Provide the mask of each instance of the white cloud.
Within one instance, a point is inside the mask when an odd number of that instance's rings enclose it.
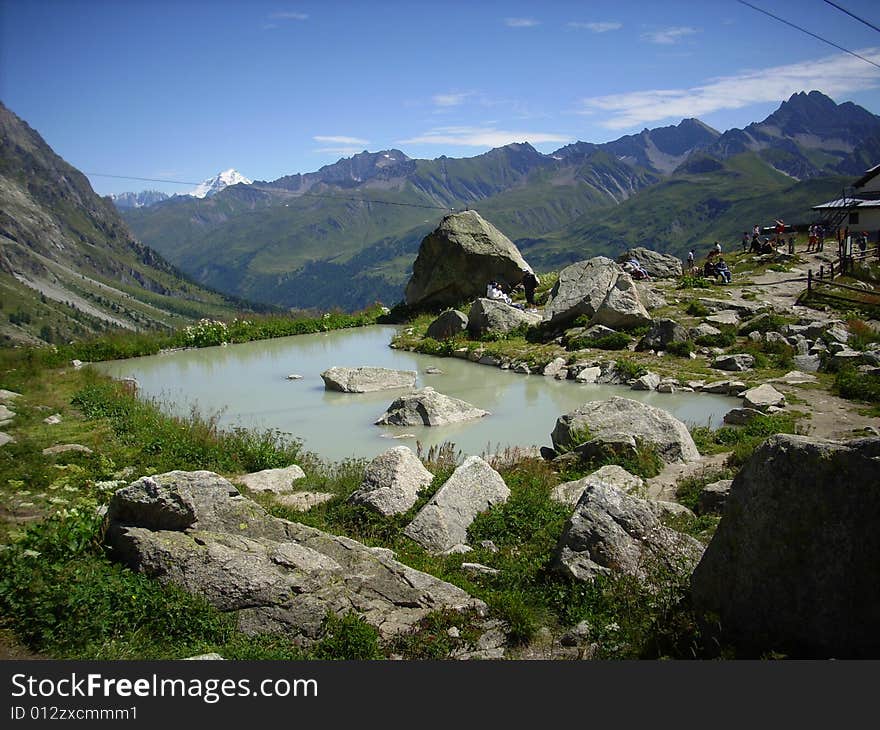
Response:
[[[692,35],[700,32],[697,28],[686,26],[666,28],[642,34],[641,38],[656,44],[667,45],[671,45],[677,43],[685,36]]]
[[[314,141],[325,143],[345,145],[360,145],[365,146],[369,144],[369,140],[348,136],[330,136],[318,135],[313,137]]]
[[[531,18],[517,18],[509,17],[504,20],[506,26],[514,28],[533,27],[539,25],[541,21]]]
[[[597,33],[602,33],[622,29],[622,23],[616,22],[580,22],[574,21],[567,23],[567,27],[577,30],[588,30]]]
[[[649,122],[705,115],[724,109],[739,109],[756,103],[779,102],[800,91],[819,90],[828,95],[835,96],[880,86],[880,71],[849,54],[840,54],[811,61],[743,72],[738,75],[710,79],[704,85],[683,89],[656,89],[586,98],[582,100],[581,114],[611,113],[601,126],[611,129],[624,129],[642,126]],[[875,62],[880,62],[880,48],[868,48],[857,52]]]
[[[436,106],[445,107],[460,106],[469,97],[474,96],[474,92],[450,92],[452,93],[436,94],[432,96],[432,101]]]
[[[398,141],[394,144],[407,145],[431,144],[495,148],[517,142],[529,142],[533,144],[548,142],[570,142],[573,138],[569,136],[551,133],[539,132],[499,130],[493,127],[438,127],[415,137]]]
[[[290,11],[283,11],[270,14],[269,18],[284,20],[289,20],[304,21],[308,19],[308,14]]]

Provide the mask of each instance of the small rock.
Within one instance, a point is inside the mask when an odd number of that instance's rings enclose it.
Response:
[[[335,494],[329,493],[304,491],[302,492],[293,492],[281,495],[276,497],[276,501],[280,504],[291,509],[302,512],[307,511],[316,506],[324,503],[334,498]]]
[[[290,374],[287,376],[287,380],[300,380],[304,377],[300,374]]]
[[[291,465],[285,468],[268,469],[238,477],[237,480],[253,492],[263,493],[268,492],[276,494],[284,494],[294,491],[293,481],[306,477],[303,471],[298,465]]]
[[[14,437],[4,432],[0,432],[0,446],[3,446],[9,443],[14,443],[15,441]]]
[[[226,660],[219,653],[213,652],[208,653],[184,658],[182,660],[186,661],[209,660]]]
[[[543,376],[554,377],[565,367],[567,361],[561,357],[554,358],[554,360],[547,364],[543,370]]]
[[[60,414],[54,414],[42,420],[44,424],[51,425],[55,425],[60,424],[62,420]]]
[[[88,454],[92,454],[94,452],[89,448],[79,444],[63,444],[61,445],[57,445],[43,449],[41,454],[48,456],[52,456],[68,452],[76,452]]]
[[[737,372],[747,370],[753,367],[754,363],[754,356],[746,353],[740,353],[741,354],[720,355],[712,362],[712,367],[718,369]]]
[[[785,396],[770,385],[765,383],[757,387],[747,390],[743,395],[744,403],[746,407],[763,411],[771,407],[778,407],[785,404]]]
[[[703,487],[698,498],[698,510],[701,515],[712,513],[721,513],[729,495],[733,479],[725,479],[708,484]]]
[[[482,540],[479,544],[480,547],[484,549],[493,554],[498,552],[499,550],[498,548],[492,540]]]
[[[461,565],[462,570],[473,573],[489,575],[496,575],[501,572],[497,569],[478,563],[463,562]]]
[[[440,368],[434,367],[427,367],[424,372],[427,374],[432,375],[438,375],[443,374],[444,370],[443,372]]]

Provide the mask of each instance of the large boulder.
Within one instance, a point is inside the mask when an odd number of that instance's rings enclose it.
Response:
[[[480,409],[462,400],[442,394],[429,387],[405,394],[394,400],[383,415],[374,424],[379,425],[414,426],[436,426],[462,422],[490,415],[488,411]]]
[[[652,318],[640,300],[639,292],[629,274],[622,272],[592,318],[590,324],[601,324],[616,329],[629,329],[648,325],[652,322]]]
[[[107,539],[111,556],[132,569],[201,596],[221,611],[235,614],[239,629],[248,634],[280,632],[305,645],[319,638],[323,621],[329,613],[340,616],[354,609],[386,637],[407,631],[434,610],[484,610],[484,604],[456,587],[395,561],[390,551],[368,547],[356,541],[268,515],[259,505],[241,496],[231,483],[211,472],[176,472],[143,478],[117,491],[109,505]]]
[[[389,516],[406,512],[416,503],[419,491],[431,483],[434,477],[423,465],[416,455],[407,446],[400,446],[388,450],[373,459],[367,466],[362,484],[349,498],[349,502],[366,506],[385,516]]]
[[[615,396],[608,400],[587,402],[575,410],[558,418],[551,436],[554,447],[558,450],[570,449],[589,439],[616,434],[626,434],[655,447],[660,458],[667,463],[679,461],[691,462],[700,459],[699,452],[685,424],[667,412],[641,402]]]
[[[356,368],[342,367],[333,367],[321,373],[326,390],[330,390],[351,393],[359,393],[372,392],[390,389],[407,388],[415,387],[417,374],[415,371],[406,371],[375,367],[360,367]]]
[[[601,324],[613,328],[641,326],[650,322],[651,318],[639,299],[638,291],[629,275],[610,258],[600,256],[574,263],[562,270],[545,307],[543,318],[545,322],[554,327],[563,327],[579,317],[589,317],[589,324]]]
[[[472,338],[477,339],[490,332],[505,334],[523,325],[528,326],[534,326],[540,324],[542,320],[541,315],[524,311],[498,300],[492,300],[485,298],[478,298],[471,306],[467,324],[468,331]]]
[[[635,257],[652,278],[679,278],[683,272],[682,260],[674,256],[657,252],[641,247],[636,247],[627,250],[627,252],[618,257],[617,262],[621,263]]]
[[[628,494],[600,479],[588,484],[564,529],[554,553],[554,568],[577,580],[589,581],[603,574],[620,573],[644,580],[669,571],[685,576],[691,572],[702,554],[702,545],[692,538],[662,525],[655,510],[648,501]]]
[[[466,542],[468,528],[475,517],[495,504],[506,502],[511,493],[501,476],[487,463],[478,456],[470,456],[455,470],[447,481],[421,510],[405,529],[404,534],[417,542],[430,552],[439,553]]]
[[[440,314],[428,327],[425,336],[439,341],[449,339],[464,333],[468,324],[468,317],[463,313],[454,309],[449,309]]]
[[[692,596],[697,610],[714,615],[726,637],[745,654],[759,655],[771,650],[807,657],[876,658],[880,653],[880,557],[880,438],[838,442],[793,435],[775,435],[762,444],[734,478],[718,528],[692,578]]]
[[[487,283],[492,280],[512,286],[521,280],[525,272],[532,270],[512,241],[473,210],[446,215],[437,228],[422,240],[411,278],[406,286],[405,303],[413,307],[432,307],[453,306],[485,295]]]
[[[639,342],[637,346],[637,350],[665,350],[671,343],[681,343],[685,342],[689,339],[687,330],[673,319],[665,318],[654,320],[650,330],[646,334]]]

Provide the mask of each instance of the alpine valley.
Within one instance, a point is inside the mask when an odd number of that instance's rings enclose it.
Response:
[[[795,94],[763,121],[720,133],[694,118],[599,145],[579,141],[544,155],[526,142],[511,144],[471,158],[412,159],[397,149],[360,153],[313,172],[229,187],[205,199],[177,196],[146,208],[125,208],[122,214],[138,238],[202,284],[238,296],[285,307],[356,309],[378,300],[390,305],[399,301],[421,240],[449,209],[473,208],[512,239],[537,270],[547,270],[600,253],[615,255],[633,244],[683,256],[691,246],[707,247],[717,238],[733,246],[745,229],[781,216],[791,221],[809,221],[810,206],[834,196],[856,176],[880,159],[880,118],[851,102],[837,104],[819,91]]]

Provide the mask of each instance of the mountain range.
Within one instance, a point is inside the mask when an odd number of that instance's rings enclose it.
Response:
[[[199,282],[241,297],[287,307],[358,308],[378,299],[388,304],[399,301],[422,237],[451,209],[474,208],[513,240],[537,269],[546,270],[598,253],[615,254],[635,244],[682,256],[691,247],[709,246],[716,237],[731,245],[756,222],[810,219],[809,206],[834,196],[857,175],[880,159],[880,117],[850,102],[838,104],[818,91],[796,93],[763,121],[721,133],[694,118],[600,144],[576,142],[544,155],[527,143],[510,144],[471,158],[412,159],[398,149],[359,153],[313,172],[229,187],[204,199],[177,196],[147,208],[124,210],[124,217],[139,239],[165,256]]]
[[[54,153],[39,135],[0,102],[0,320],[0,342],[58,342],[119,328],[130,330],[176,328],[202,316],[231,316],[240,303],[193,283],[154,250],[135,239],[110,200],[96,195],[85,176]]]

